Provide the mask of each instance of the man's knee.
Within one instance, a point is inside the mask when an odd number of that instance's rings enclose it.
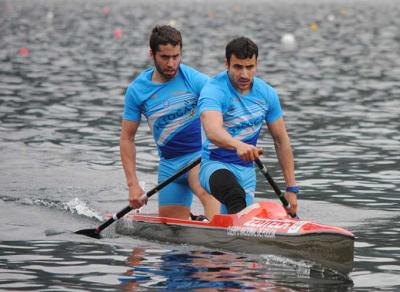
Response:
[[[231,171],[225,169],[221,169],[214,172],[211,176],[209,181],[211,193],[215,197],[222,203],[226,205],[229,214],[233,214],[240,211],[246,207],[245,192],[238,182],[236,178]]]

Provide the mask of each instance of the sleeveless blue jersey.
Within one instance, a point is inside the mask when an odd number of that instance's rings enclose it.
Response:
[[[278,96],[275,90],[261,79],[254,77],[251,91],[245,95],[240,94],[233,86],[226,70],[215,76],[208,81],[201,92],[199,100],[199,110],[200,114],[205,111],[213,110],[221,112],[223,116],[223,127],[235,138],[249,144],[256,145],[260,130],[264,122],[271,123],[278,119],[283,115]],[[230,150],[216,146],[203,135],[203,158],[228,163],[232,163],[249,167],[253,165],[252,161],[245,161],[240,159],[235,150]]]
[[[173,158],[201,150],[201,130],[199,116],[197,109],[198,98],[203,85],[209,80],[208,76],[193,69],[185,65],[181,64],[177,74],[174,78],[164,83],[153,83],[151,79],[155,69],[151,68],[144,70],[128,87],[125,96],[125,103],[123,115],[123,119],[131,121],[140,121],[142,114],[146,117],[161,157],[167,159]]]

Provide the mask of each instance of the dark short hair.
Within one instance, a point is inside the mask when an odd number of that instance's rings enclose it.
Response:
[[[181,49],[182,47],[182,40],[181,33],[176,29],[168,25],[164,25],[160,26],[156,25],[153,29],[151,33],[149,43],[151,50],[155,53],[159,50],[159,46],[162,45],[166,45],[170,44],[173,46],[180,45]]]
[[[246,37],[239,37],[232,40],[227,44],[226,49],[226,59],[229,65],[231,57],[234,54],[237,58],[242,59],[252,58],[254,54],[255,55],[257,60],[258,56],[258,48],[256,44],[250,39]]]

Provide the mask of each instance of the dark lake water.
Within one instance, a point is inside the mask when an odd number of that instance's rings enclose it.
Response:
[[[150,289],[215,291],[236,290],[305,291],[398,291],[400,286],[400,6],[397,0],[371,1],[310,0],[260,1],[196,0],[166,1],[0,0],[0,215],[0,291],[142,291]],[[127,85],[140,71],[151,64],[148,55],[148,35],[154,24],[172,24],[181,30],[184,40],[183,62],[211,75],[224,69],[224,49],[227,41],[236,36],[245,35],[254,39],[260,48],[258,74],[278,90],[286,115],[286,122],[295,153],[297,176],[301,189],[299,217],[348,228],[356,235],[354,268],[348,278],[330,277],[313,272],[309,267],[293,260],[265,255],[238,254],[190,246],[170,245],[117,235],[110,227],[104,239],[97,241],[67,232],[98,225],[104,213],[117,211],[126,205],[127,192],[119,154],[119,134],[124,92]],[[148,190],[155,185],[158,161],[156,149],[147,126],[144,122],[137,135],[139,177]],[[259,144],[266,152],[264,159],[273,177],[281,184],[282,179],[269,136],[264,133]],[[257,198],[276,199],[264,179],[258,176]],[[155,212],[156,196],[141,212]],[[194,210],[202,212],[196,200]],[[293,35],[295,43],[286,42]]]

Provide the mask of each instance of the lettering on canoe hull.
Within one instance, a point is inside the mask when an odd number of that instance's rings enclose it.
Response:
[[[236,226],[232,226],[228,228],[227,229],[227,235],[230,236],[239,236],[254,237],[271,238],[275,238],[276,229],[265,228],[261,228],[263,229],[248,227]]]

